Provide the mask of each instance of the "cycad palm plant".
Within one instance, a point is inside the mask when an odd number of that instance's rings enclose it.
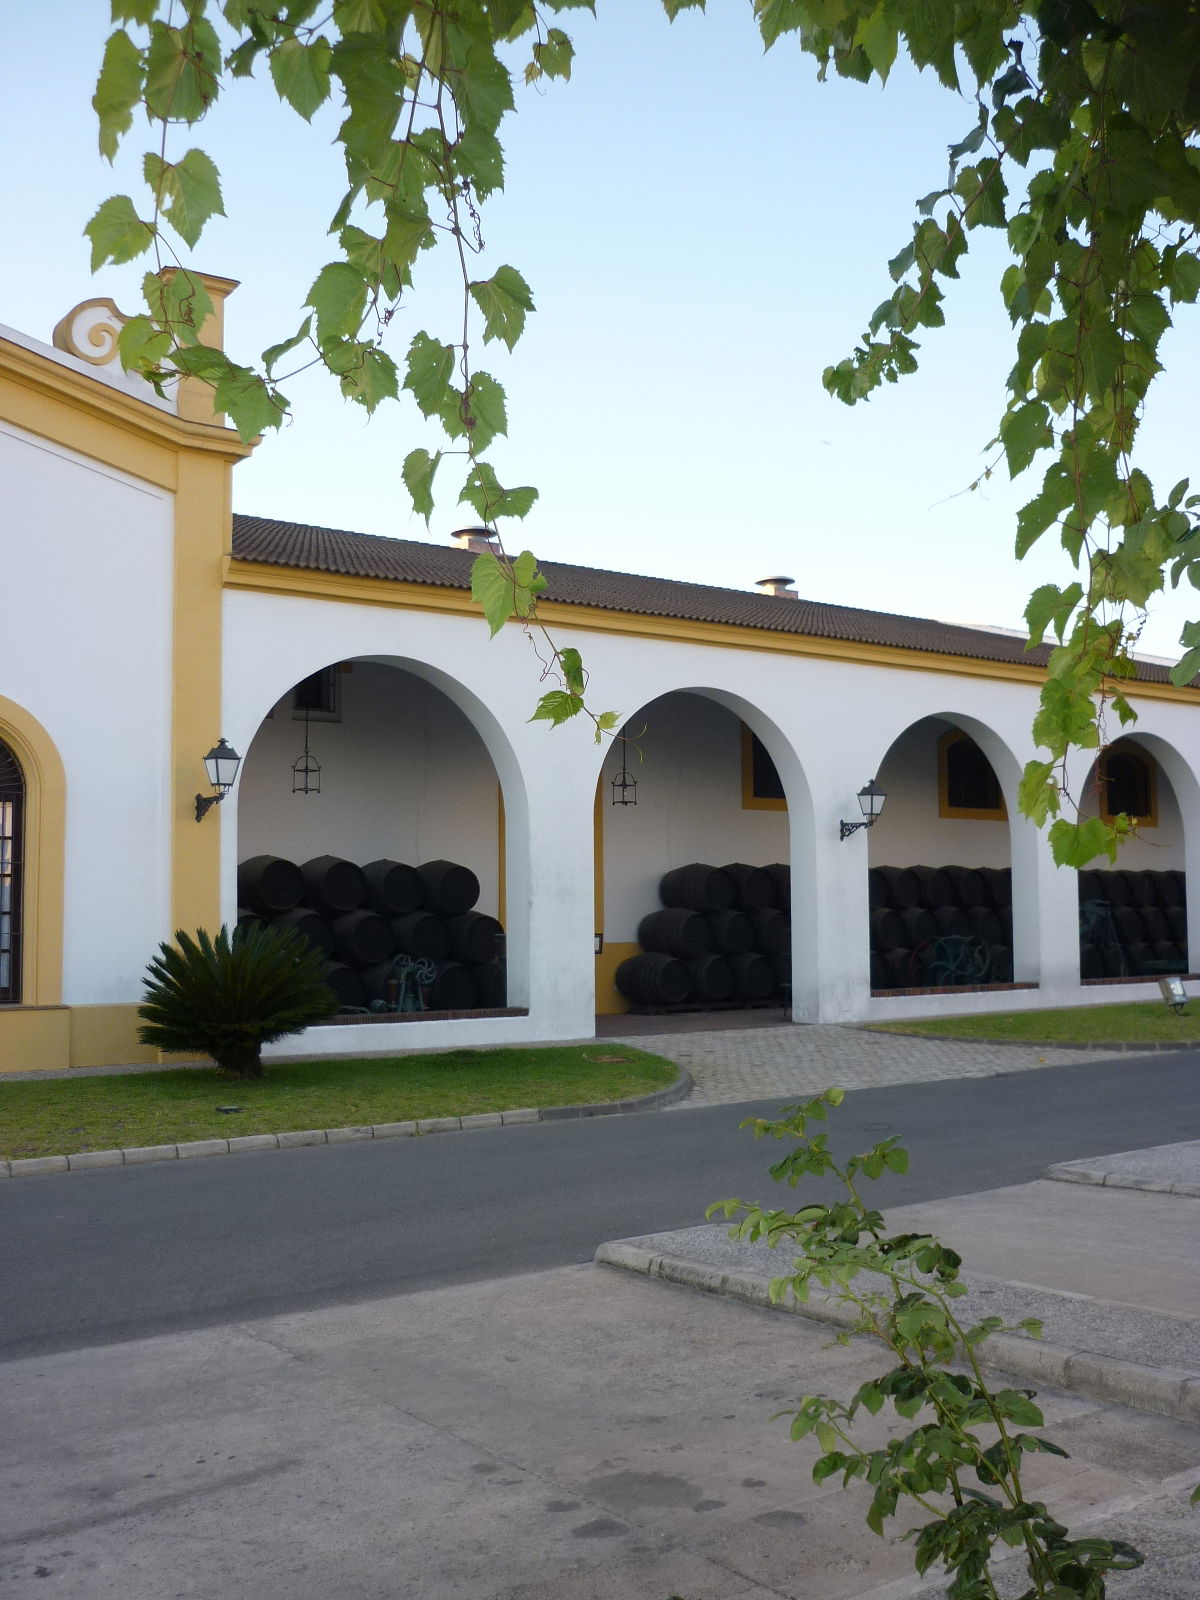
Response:
[[[212,1057],[222,1074],[240,1078],[262,1077],[261,1045],[327,1019],[337,1010],[337,1001],[321,976],[322,958],[309,942],[292,930],[252,924],[235,927],[232,936],[224,925],[214,939],[200,929],[194,939],[181,930],[175,934],[176,944],[161,944],[159,955],[149,963],[145,980],[146,1001],[137,1012],[146,1021],[139,1031],[140,1041],[174,1052],[203,1051]]]

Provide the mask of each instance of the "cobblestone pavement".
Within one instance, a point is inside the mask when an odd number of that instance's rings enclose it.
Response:
[[[775,1026],[755,1029],[669,1034],[621,1034],[619,1040],[676,1062],[691,1072],[696,1088],[683,1107],[817,1093],[832,1085],[852,1089],[992,1075],[1100,1060],[1104,1052],[910,1037],[833,1025]]]

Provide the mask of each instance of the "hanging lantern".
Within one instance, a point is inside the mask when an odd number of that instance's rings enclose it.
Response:
[[[303,755],[294,762],[292,767],[293,781],[292,792],[306,794],[321,793],[321,767],[319,761],[310,753],[309,742],[309,709],[305,707],[305,735]]]
[[[620,771],[611,782],[612,796],[612,804],[624,806],[637,805],[637,782],[630,774],[624,764]]]

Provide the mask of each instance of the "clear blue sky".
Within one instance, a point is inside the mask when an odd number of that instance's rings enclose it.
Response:
[[[949,327],[926,337],[921,374],[850,411],[824,394],[821,370],[847,353],[889,285],[885,262],[908,239],[914,199],[942,183],[946,147],[972,124],[971,106],[899,67],[886,89],[815,79],[814,67],[786,40],[764,57],[746,0],[713,0],[711,16],[688,13],[669,26],[655,0],[599,0],[597,21],[581,11],[564,16],[579,51],[573,81],[517,91],[518,114],[507,121],[508,191],[486,207],[483,275],[508,260],[530,280],[539,310],[513,357],[490,345],[484,363],[509,389],[510,439],[492,451],[504,482],[537,484],[543,498],[509,544],[526,543],[546,558],[742,587],[781,571],[810,599],[1016,627],[1032,587],[1069,576],[1053,546],[1019,566],[1011,555],[1015,510],[1024,497],[1000,475],[968,495],[1002,410],[1011,334],[997,293],[1002,241],[981,230],[948,303]],[[44,0],[7,15],[0,73],[0,202],[7,225],[0,260],[0,320],[42,340],[70,305],[99,293],[134,311],[142,265],[90,274],[82,225],[107,194],[134,190],[144,141],[136,124],[115,172],[98,158],[90,98],[108,24],[105,0]],[[178,151],[198,143],[221,166],[228,218],[211,224],[191,264],[242,281],[228,308],[228,348],[246,360],[295,329],[309,284],[329,256],[323,228],[342,191],[340,162],[328,143],[335,117],[309,130],[255,86],[238,85],[211,125],[178,132]],[[442,540],[475,515],[454,503],[456,462],[447,463],[431,529],[409,512],[399,466],[410,448],[441,442],[408,403],[384,408],[371,423],[319,376],[289,386],[297,420],[235,472],[237,510],[393,536]],[[1144,464],[1162,490],[1193,469],[1198,316],[1166,344],[1167,367],[1145,429]],[[416,302],[395,319],[392,348],[398,359],[416,327],[453,339],[453,303],[425,265]],[[1158,601],[1142,649],[1174,655],[1181,621],[1200,612],[1200,594]]]

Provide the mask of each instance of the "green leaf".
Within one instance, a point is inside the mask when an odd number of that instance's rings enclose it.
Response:
[[[297,332],[289,338],[264,350],[262,354],[262,361],[269,375],[281,359],[309,338],[312,324],[312,315],[306,317]]]
[[[429,417],[440,414],[453,394],[449,384],[454,368],[454,349],[435,340],[428,333],[421,331],[414,336],[409,347],[404,385],[413,395],[423,415]]]
[[[1082,868],[1103,855],[1113,863],[1117,860],[1119,841],[1115,827],[1099,818],[1092,818],[1082,823],[1074,824],[1064,818],[1059,818],[1049,828],[1048,839],[1055,865]]]
[[[195,247],[209,218],[214,215],[224,215],[218,170],[209,157],[197,148],[192,148],[175,164],[164,162],[156,152],[148,153],[144,159],[144,173],[147,184],[155,193],[165,218],[190,247]]]
[[[322,268],[310,289],[305,304],[312,307],[316,314],[317,338],[321,343],[355,335],[362,323],[365,312],[367,288],[361,272],[347,261],[333,262]]]
[[[434,506],[432,491],[433,480],[442,457],[441,451],[432,456],[424,449],[415,449],[406,457],[402,467],[402,477],[411,497],[415,511],[424,517],[428,525]]]
[[[1029,626],[1029,647],[1036,647],[1042,643],[1047,626],[1053,623],[1057,637],[1061,643],[1068,620],[1083,597],[1083,587],[1076,581],[1063,590],[1052,584],[1040,586],[1031,597],[1024,613]]]
[[[148,26],[157,11],[159,0],[110,0],[111,18],[113,22],[129,21]]]
[[[500,485],[491,466],[486,462],[476,462],[469,474],[459,499],[471,505],[478,513],[483,521],[488,524],[503,516],[525,517],[536,501],[539,492],[529,485],[507,491]]]
[[[172,337],[147,315],[136,315],[128,319],[122,326],[118,334],[117,349],[124,369],[146,373],[151,369],[158,368],[170,355],[173,345]]]
[[[1010,410],[1000,422],[1000,436],[1005,452],[1010,476],[1015,478],[1030,465],[1035,455],[1054,444],[1054,435],[1050,424],[1048,407],[1040,401],[1031,401]]]
[[[111,35],[107,42],[92,104],[99,120],[99,143],[101,154],[112,163],[122,137],[132,124],[134,108],[140,103],[144,78],[141,53],[125,31],[119,30]]]
[[[342,394],[372,413],[384,399],[398,397],[398,375],[395,363],[388,353],[367,341],[357,345],[357,359],[350,365],[341,370],[339,381]]]
[[[471,575],[471,590],[473,598],[483,611],[493,637],[507,621],[515,615],[514,588],[510,573],[493,551],[479,553],[472,566]]]
[[[472,449],[477,452],[485,451],[496,435],[504,435],[508,431],[504,388],[485,372],[477,372],[472,375],[467,407],[469,422],[468,430]]]
[[[158,21],[153,22],[146,66],[145,102],[152,115],[168,122],[194,123],[202,117],[218,94],[222,57],[218,38],[211,24],[202,16],[197,16],[181,28],[169,27]]]
[[[613,711],[607,711],[598,715],[595,720],[595,744],[601,744],[604,734],[610,732],[618,726],[620,719],[620,713]]]
[[[288,103],[305,121],[309,121],[330,95],[331,81],[332,49],[327,39],[319,36],[309,45],[294,36],[285,40],[272,51],[269,60],[271,75],[280,98]]]
[[[579,714],[584,708],[584,702],[580,696],[561,691],[550,691],[540,699],[530,721],[545,720],[550,722],[552,726],[558,726]]]
[[[84,229],[84,233],[92,241],[91,270],[95,272],[108,261],[118,264],[135,259],[150,247],[155,231],[152,225],[139,218],[129,197],[120,194],[103,202]]]
[[[505,264],[490,279],[470,283],[470,292],[485,319],[484,342],[498,338],[511,350],[522,334],[527,314],[534,310],[531,290],[519,272]]]
[[[586,679],[579,650],[568,647],[558,651],[558,662],[568,689],[576,695],[583,695],[586,685]]]

